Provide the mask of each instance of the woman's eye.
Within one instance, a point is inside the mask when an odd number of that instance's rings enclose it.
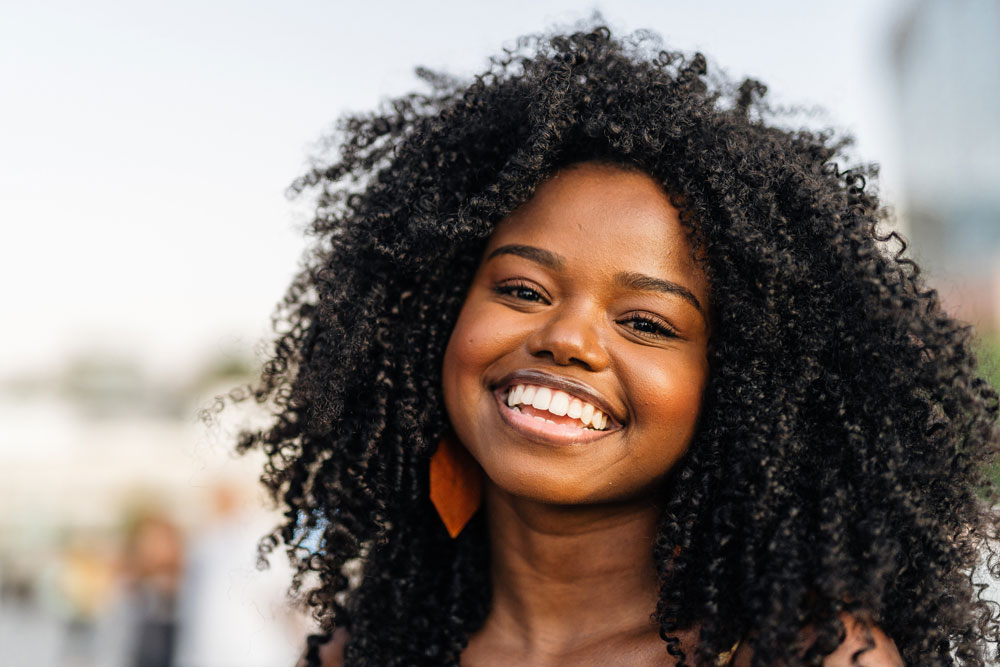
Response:
[[[512,297],[524,301],[544,303],[546,300],[537,290],[525,283],[519,281],[515,282],[504,283],[497,285],[493,288],[496,293]]]
[[[677,338],[677,332],[671,327],[665,323],[650,316],[639,314],[633,314],[622,320],[619,320],[619,323],[629,327],[636,333],[642,336],[658,338]]]

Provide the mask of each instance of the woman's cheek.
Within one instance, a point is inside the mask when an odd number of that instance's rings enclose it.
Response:
[[[467,381],[470,375],[487,360],[491,346],[491,336],[489,323],[488,310],[482,306],[472,306],[467,304],[461,312],[446,349],[445,364],[453,372],[461,374]]]
[[[445,352],[442,375],[445,404],[449,417],[457,430],[462,430],[459,422],[470,419],[477,396],[481,393],[486,372],[498,354],[497,343],[500,337],[491,313],[496,310],[485,304],[467,303],[460,313]]]
[[[690,358],[686,355],[671,355],[666,358],[655,359],[651,358],[637,366],[646,372],[631,383],[629,394],[638,398],[636,406],[648,415],[658,415],[668,427],[674,430],[692,433],[699,413],[707,380],[708,368],[707,360],[703,358]]]

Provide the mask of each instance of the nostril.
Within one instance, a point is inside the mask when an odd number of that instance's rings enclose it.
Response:
[[[600,371],[609,361],[599,335],[592,322],[592,314],[585,314],[581,311],[571,315],[564,311],[563,315],[554,317],[544,326],[535,331],[528,341],[529,353],[538,358],[548,358],[558,365],[563,366],[579,365],[590,371]]]
[[[569,366],[577,364],[589,370],[593,370],[590,365],[585,359],[575,356],[571,356],[559,355],[550,350],[540,350],[533,353],[534,357],[549,359],[559,366]]]

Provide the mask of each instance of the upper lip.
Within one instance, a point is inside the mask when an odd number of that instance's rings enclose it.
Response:
[[[508,374],[495,384],[494,389],[501,390],[520,384],[528,384],[548,387],[560,390],[590,403],[599,409],[613,420],[621,424],[625,423],[624,417],[611,407],[606,399],[594,389],[585,383],[571,378],[555,375],[538,369],[522,369]]]

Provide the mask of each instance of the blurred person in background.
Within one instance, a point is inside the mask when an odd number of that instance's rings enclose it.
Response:
[[[61,554],[57,588],[65,604],[65,638],[62,649],[62,660],[65,664],[85,666],[96,665],[100,650],[98,635],[99,620],[106,611],[112,596],[115,574],[113,557],[95,540],[86,535],[72,535]]]
[[[128,532],[125,555],[124,568],[127,584],[126,592],[132,628],[132,645],[130,667],[173,667],[178,622],[177,611],[177,598],[184,568],[184,540],[179,527],[165,515],[156,513],[144,513],[137,517]]]
[[[269,527],[270,519],[260,514],[250,494],[229,480],[217,480],[209,486],[203,522],[189,537],[185,558],[186,566],[178,600],[179,623],[175,667],[270,667],[290,664],[294,659],[288,647],[308,629],[305,621],[290,605],[286,593],[290,570],[287,565],[276,563],[264,571],[259,569],[256,545],[260,536]]]

